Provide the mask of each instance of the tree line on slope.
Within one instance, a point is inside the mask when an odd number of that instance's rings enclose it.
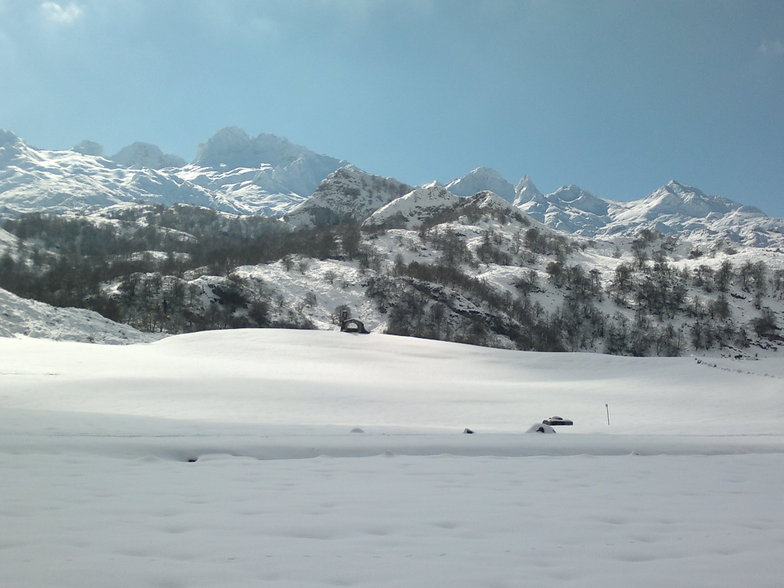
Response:
[[[237,266],[281,262],[287,271],[306,272],[307,258],[330,259],[355,264],[364,272],[363,288],[387,320],[387,332],[485,345],[503,345],[506,340],[519,349],[552,350],[594,350],[631,355],[677,355],[689,348],[706,349],[718,346],[747,347],[752,336],[779,342],[777,317],[765,303],[768,297],[784,298],[784,271],[771,271],[761,262],[733,266],[727,259],[716,271],[707,265],[677,271],[666,259],[673,243],[648,231],[632,243],[633,262],[619,262],[605,286],[598,270],[585,271],[580,264],[568,263],[571,254],[586,246],[524,225],[509,239],[488,227],[478,247],[468,248],[465,237],[442,225],[426,225],[418,232],[423,244],[439,255],[434,263],[408,262],[370,245],[384,230],[363,233],[357,224],[292,230],[279,221],[256,217],[232,217],[204,208],[147,206],[121,210],[100,222],[79,217],[32,214],[5,223],[4,228],[29,244],[17,254],[0,256],[0,288],[56,305],[86,307],[146,331],[184,332],[215,328],[286,326],[312,328],[305,309],[318,303],[312,295],[296,301],[286,299],[271,285],[232,273]],[[483,263],[519,267],[511,292],[470,274]],[[728,298],[745,298],[759,313],[750,323],[734,320]],[[560,303],[546,310],[539,296],[546,290],[557,293]],[[548,260],[543,275],[529,267],[543,257]]]

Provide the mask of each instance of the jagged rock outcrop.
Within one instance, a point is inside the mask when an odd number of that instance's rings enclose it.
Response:
[[[341,168],[329,175],[319,186],[313,195],[285,216],[285,220],[295,226],[324,226],[363,221],[379,208],[411,191],[412,187],[396,180],[373,175],[350,165]]]

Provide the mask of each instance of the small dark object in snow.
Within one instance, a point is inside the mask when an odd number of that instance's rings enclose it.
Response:
[[[197,461],[199,459],[196,457],[190,457],[192,458],[188,458],[187,461],[189,463],[193,463]]]
[[[469,428],[465,428],[463,432],[465,434],[474,434],[474,431]]]
[[[530,427],[525,433],[542,434],[552,434],[556,433],[555,429],[549,425],[536,423]]]
[[[341,332],[365,334],[369,333],[365,328],[364,324],[360,321],[352,318],[352,319],[343,320],[341,323]]]
[[[366,432],[362,429],[358,427],[356,428],[354,428],[349,432],[354,433],[362,433]]]
[[[569,419],[565,419],[559,416],[553,416],[548,419],[543,420],[542,423],[547,425],[554,426],[569,426],[573,425],[573,421]]]

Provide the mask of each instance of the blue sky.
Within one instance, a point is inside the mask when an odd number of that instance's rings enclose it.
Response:
[[[773,216],[784,216],[784,2],[745,0],[480,0],[0,0],[0,125],[42,148],[67,148],[84,139],[96,140],[111,154],[139,139],[191,160],[198,144],[224,126],[237,125],[252,135],[270,131],[322,153],[344,158],[371,172],[417,184],[436,179],[446,182],[480,165],[492,166],[514,183],[525,173],[545,192],[572,182],[604,197],[622,200],[641,198],[672,178],[761,208]]]

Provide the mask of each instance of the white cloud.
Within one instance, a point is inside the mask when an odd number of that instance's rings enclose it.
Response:
[[[82,7],[74,2],[68,2],[67,4],[51,1],[46,1],[41,3],[40,7],[40,11],[44,19],[48,22],[58,25],[70,25],[79,20],[83,13]]]
[[[763,55],[772,56],[779,56],[784,55],[784,43],[780,40],[774,40],[772,41],[766,40],[759,46],[759,50]]]

